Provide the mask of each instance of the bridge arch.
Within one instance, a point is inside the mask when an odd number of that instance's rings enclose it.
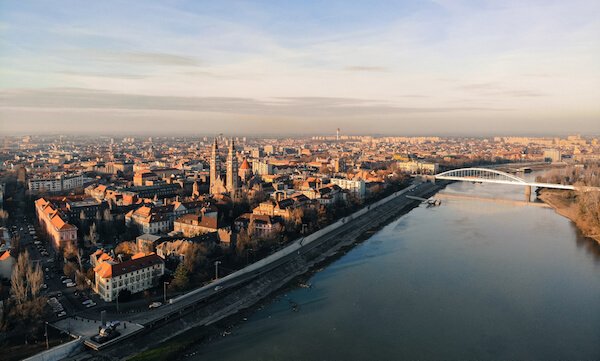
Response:
[[[529,183],[518,177],[498,170],[483,168],[463,168],[451,170],[434,175],[435,179],[460,180],[466,180],[479,181],[477,180],[517,184],[528,185]]]

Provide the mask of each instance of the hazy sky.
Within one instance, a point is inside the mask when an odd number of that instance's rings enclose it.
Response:
[[[430,134],[520,134],[565,133],[600,134],[600,0],[407,1],[155,1],[0,1],[0,133],[41,132],[89,132],[100,133],[129,132],[202,134],[333,133],[338,126],[346,133]]]

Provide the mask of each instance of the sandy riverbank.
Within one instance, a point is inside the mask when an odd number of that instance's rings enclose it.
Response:
[[[584,236],[594,240],[600,245],[600,229],[590,226],[585,220],[581,218],[576,204],[565,196],[565,192],[559,192],[545,189],[541,191],[538,198],[553,208],[560,215],[569,219],[574,223]]]

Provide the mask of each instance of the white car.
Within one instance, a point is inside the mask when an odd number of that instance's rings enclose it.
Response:
[[[149,309],[161,307],[159,306],[162,306],[162,303],[160,302],[153,302],[153,303],[149,305]]]
[[[62,317],[66,316],[66,312],[62,311],[58,313],[57,316],[58,317]]]
[[[83,305],[87,305],[93,303],[94,303],[94,301],[90,299],[87,300],[82,302]]]
[[[77,285],[73,282],[69,282],[71,283],[67,283],[66,286],[70,288],[70,287],[74,287]]]
[[[62,281],[63,284],[72,283],[73,281],[71,279],[67,278]]]
[[[86,308],[90,308],[96,306],[97,304],[93,302],[88,304],[87,303]]]

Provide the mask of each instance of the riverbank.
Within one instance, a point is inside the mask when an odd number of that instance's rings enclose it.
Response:
[[[284,265],[253,281],[203,309],[161,327],[161,333],[152,332],[149,340],[145,336],[145,344],[158,346],[139,350],[139,345],[124,345],[110,352],[110,356],[115,356],[122,352],[136,350],[140,352],[129,360],[175,360],[184,356],[190,348],[228,334],[234,326],[244,321],[245,317],[290,288],[299,286],[299,276],[302,278],[338,258],[349,248],[362,241],[382,227],[402,215],[406,214],[420,203],[401,196],[372,211],[368,216],[352,222],[351,227],[346,227],[326,236],[327,240],[294,261]],[[421,195],[429,197],[439,191],[444,185],[432,186]]]
[[[584,236],[594,240],[600,245],[600,229],[592,226],[584,219],[580,215],[578,208],[571,198],[568,198],[568,192],[545,189],[540,191],[538,198],[551,207],[560,215],[569,219],[574,223]]]

